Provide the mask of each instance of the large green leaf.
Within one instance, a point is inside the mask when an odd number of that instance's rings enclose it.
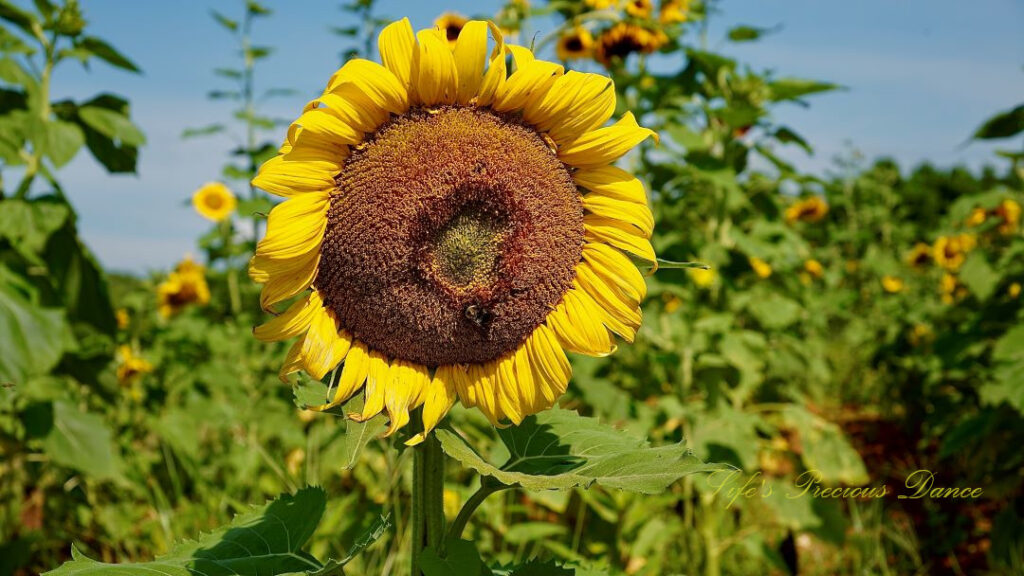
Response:
[[[686,475],[717,470],[718,466],[706,464],[698,459],[682,444],[656,447],[625,432],[600,423],[597,419],[580,416],[574,411],[555,408],[527,418],[522,424],[498,431],[508,457],[502,464],[496,465],[487,461],[457,433],[448,429],[438,429],[436,433],[445,452],[463,464],[506,485],[517,485],[531,490],[585,488],[597,483],[602,486],[643,493],[658,493],[674,482]]]
[[[800,435],[800,443],[803,448],[803,461],[806,468],[817,473],[824,484],[829,485],[842,484],[852,486],[864,485],[869,479],[864,463],[839,426],[820,417],[796,405],[786,406],[782,414],[783,420],[790,426],[794,427]]]
[[[36,264],[42,263],[38,257],[43,251],[51,235],[64,226],[71,213],[68,204],[50,199],[26,201],[12,199],[0,202],[0,239],[5,239],[24,257]]]
[[[80,411],[75,405],[64,401],[53,402],[53,425],[44,441],[44,447],[47,453],[54,462],[80,471],[95,479],[116,479],[121,476],[122,460],[114,447],[112,433],[101,416]]]
[[[364,399],[362,395],[357,395],[341,406],[336,407],[326,412],[347,418],[344,429],[332,442],[342,442],[341,458],[337,463],[345,470],[353,468],[357,463],[360,453],[371,440],[380,436],[385,428],[384,417],[375,417],[361,423],[348,418],[346,414],[362,412]],[[296,406],[306,409],[310,406],[322,405],[328,402],[330,394],[328,385],[301,375],[293,390]],[[332,381],[340,375],[340,368],[331,375]]]
[[[59,120],[46,121],[36,143],[47,157],[51,160],[56,168],[60,168],[68,163],[74,157],[85,142],[85,137],[81,128],[75,124]]]
[[[63,310],[39,306],[33,300],[34,289],[25,280],[0,264],[0,344],[0,383],[23,384],[29,377],[47,373],[56,365],[68,344],[67,329]]]
[[[458,539],[449,539],[446,544],[446,553],[443,557],[430,546],[423,551],[419,564],[424,576],[477,576],[490,575],[491,571],[486,568],[474,543],[469,541]]]
[[[1024,103],[1012,109],[999,113],[985,121],[985,123],[977,129],[973,135],[974,139],[999,139],[1012,137],[1024,130]]]
[[[322,563],[301,550],[311,537],[325,510],[327,496],[321,488],[307,487],[292,495],[284,495],[263,506],[237,516],[230,524],[200,538],[196,541],[184,542],[174,547],[169,554],[153,561],[133,564],[111,564],[94,561],[72,548],[73,560],[48,574],[57,576],[72,575],[99,575],[119,574],[133,576],[151,576],[158,574],[169,576],[226,576],[247,574],[271,576],[293,573],[314,574],[323,569]]]
[[[798,101],[801,97],[817,93],[832,91],[840,88],[840,86],[832,83],[796,78],[781,78],[767,84],[771,92],[770,98],[774,101],[786,101],[791,100]]]

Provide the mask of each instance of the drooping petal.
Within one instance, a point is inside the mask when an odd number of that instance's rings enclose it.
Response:
[[[459,395],[464,404],[477,406],[495,427],[502,427],[501,420],[504,416],[498,404],[495,383],[497,376],[497,364],[494,360],[483,364],[469,364],[468,369],[468,376],[465,387],[467,396],[471,397],[471,404],[468,404],[461,390]]]
[[[486,22],[480,21],[470,21],[462,29],[456,42],[453,53],[457,71],[458,82],[457,99],[458,104],[465,105],[478,94],[483,78],[487,57],[487,42],[488,26]]]
[[[566,391],[571,374],[571,366],[553,330],[543,324],[536,328],[527,340],[526,344],[533,381],[536,387],[540,391],[544,401],[542,406],[549,407]]]
[[[385,406],[390,422],[384,437],[389,436],[409,422],[409,410],[416,407],[416,402],[424,393],[430,381],[429,374],[425,366],[403,360],[394,360],[391,365],[385,393]]]
[[[496,370],[494,383],[497,393],[498,404],[501,413],[516,425],[521,423],[526,414],[522,404],[514,369],[515,357],[514,351],[494,361]]]
[[[628,342],[632,343],[641,323],[642,317],[641,312],[636,303],[626,301],[614,290],[596,275],[586,263],[581,263],[577,268],[577,281],[581,290],[581,296],[591,309],[597,311],[606,327],[617,334]]]
[[[381,412],[385,406],[387,384],[390,371],[390,366],[387,358],[379,352],[371,350],[369,353],[365,392],[365,399],[363,409],[360,414],[349,414],[350,418],[359,421],[368,420]]]
[[[347,333],[339,332],[336,321],[330,312],[321,306],[314,314],[304,341],[302,352],[303,365],[306,372],[315,380],[319,380],[336,367],[345,357],[351,347],[351,339]]]
[[[291,346],[281,367],[278,374],[281,381],[288,383],[288,375],[302,370],[302,363],[301,352],[303,344],[304,336]]]
[[[584,217],[585,241],[590,242],[603,242],[648,261],[653,263],[657,261],[656,255],[647,237],[643,236],[639,230],[629,224],[625,224],[619,221],[587,213]]]
[[[256,254],[262,257],[279,259],[296,257],[318,249],[326,227],[326,215],[331,196],[325,192],[304,194],[291,198],[275,206],[269,214],[266,235],[258,244]]]
[[[417,55],[414,64],[414,77],[417,97],[420,103],[427,106],[454,104],[458,88],[458,76],[454,57],[445,37],[437,30],[422,30],[417,33],[419,43]]]
[[[590,168],[611,164],[650,136],[658,140],[657,132],[639,126],[631,112],[627,112],[618,122],[610,126],[587,132],[574,141],[559,147],[558,152],[559,159],[572,166],[582,168]]]
[[[615,351],[615,343],[599,317],[581,301],[578,294],[572,289],[565,293],[563,300],[548,316],[546,321],[558,337],[564,347],[573,352],[591,356],[605,356]]]
[[[555,80],[550,90],[540,99],[534,99],[524,112],[524,118],[542,132],[546,132],[558,144],[569,143],[588,131],[600,127],[610,118],[614,111],[616,99],[613,82],[610,78],[596,74],[570,71]]]
[[[457,398],[456,383],[456,371],[465,372],[460,366],[452,365],[443,365],[438,367],[425,392],[422,413],[423,431],[408,440],[405,445],[412,446],[417,445],[423,442],[428,434],[436,427],[449,411]]]
[[[380,33],[378,41],[381,60],[386,68],[408,89],[411,85],[411,75],[416,47],[416,38],[408,17],[387,25]]]
[[[330,404],[324,407],[324,409],[343,403],[353,396],[363,385],[367,378],[369,370],[369,356],[365,344],[357,340],[353,340],[342,366],[340,375],[337,379],[333,393],[333,397]]]

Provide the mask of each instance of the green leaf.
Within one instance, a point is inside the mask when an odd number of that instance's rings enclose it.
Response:
[[[762,297],[755,297],[750,300],[749,310],[762,326],[770,330],[779,330],[791,325],[799,319],[803,310],[799,303],[793,300],[774,292],[768,292]]]
[[[128,118],[120,112],[96,106],[84,105],[77,110],[83,122],[104,136],[130,146],[138,147],[145,143],[145,137],[139,128]]]
[[[50,200],[25,201],[12,199],[0,202],[0,238],[5,239],[21,254],[36,263],[42,263],[37,256],[42,254],[49,238],[67,222],[71,212],[66,204]]]
[[[223,132],[226,128],[223,124],[213,124],[202,127],[196,128],[188,128],[183,131],[181,137],[185,139],[199,136],[203,136],[215,134]]]
[[[659,270],[676,269],[695,269],[706,270],[710,269],[710,265],[699,262],[686,262],[674,261],[658,258],[657,261],[657,267]]]
[[[54,462],[77,470],[97,479],[116,479],[121,477],[122,461],[119,454],[115,451],[112,433],[101,416],[81,411],[73,404],[63,401],[53,402],[53,426],[44,441],[44,447],[47,453]]]
[[[999,113],[985,121],[985,123],[977,129],[973,135],[973,139],[999,139],[1012,137],[1024,131],[1024,103],[1010,110]]]
[[[30,73],[20,64],[14,60],[6,57],[0,58],[0,79],[7,83],[24,87],[28,93],[34,93],[38,91],[38,83],[35,77]]]
[[[63,310],[55,308],[45,308],[33,302],[35,291],[28,282],[0,264],[0,340],[3,344],[0,356],[0,384],[23,384],[29,377],[47,373],[57,364],[65,348],[66,321]]]
[[[962,266],[960,273],[960,278],[974,296],[980,301],[985,301],[991,296],[1001,279],[1001,275],[996,272],[986,260],[983,253],[977,253],[970,256]]]
[[[865,466],[858,453],[849,442],[840,427],[798,406],[790,405],[783,410],[782,417],[786,424],[796,429],[800,437],[800,444],[803,448],[803,459],[805,467],[819,474],[822,482],[828,485],[842,485],[856,486],[866,484],[869,479]]]
[[[774,132],[775,138],[780,142],[786,144],[795,144],[805,150],[808,154],[812,154],[813,150],[807,141],[801,136],[792,130],[786,127],[782,127]]]
[[[457,433],[448,429],[438,429],[436,433],[445,452],[465,465],[506,485],[517,485],[530,490],[585,488],[595,483],[605,487],[650,494],[658,493],[685,475],[716,470],[718,466],[705,464],[693,456],[683,444],[655,447],[622,431],[602,424],[595,418],[580,417],[575,411],[556,408],[528,417],[520,425],[497,431],[509,456],[502,465],[495,465],[485,460]]]
[[[102,39],[87,36],[80,39],[76,44],[80,48],[84,48],[100,59],[115,67],[137,73],[141,71],[134,63],[125,56]]]
[[[364,395],[356,395],[343,405],[335,407],[324,412],[346,418],[344,432],[335,441],[344,443],[340,459],[336,462],[345,470],[352,469],[358,461],[361,452],[369,442],[381,435],[385,428],[384,418],[379,416],[366,421],[360,422],[347,418],[347,414],[362,412]],[[303,409],[328,403],[331,395],[328,385],[301,375],[293,390],[296,405]],[[336,370],[331,376],[333,383],[340,375],[340,370]]]
[[[131,173],[135,171],[138,157],[138,148],[145,140],[144,135],[130,120],[130,107],[127,101],[115,94],[103,93],[85,102],[72,115],[73,120],[81,126],[85,134],[86,144],[93,156],[111,173]],[[98,119],[95,112],[91,113],[93,117],[91,123],[81,116],[80,111],[85,108],[106,110],[124,119]],[[120,137],[116,139],[98,129],[94,124],[103,125],[105,121],[114,123],[103,128],[110,132],[113,128]]]
[[[44,122],[41,137],[37,142],[46,157],[50,158],[56,168],[60,168],[70,162],[85,142],[84,133],[78,125],[60,120]]]
[[[32,26],[35,19],[30,13],[24,11],[7,0],[0,0],[0,18],[14,24],[24,31],[29,35],[33,35]]]
[[[219,24],[226,29],[230,31],[236,31],[238,28],[238,22],[234,20],[227,17],[215,10],[211,10],[211,15],[215,20]]]
[[[804,96],[839,89],[839,85],[826,82],[794,78],[784,78],[773,81],[768,84],[771,94],[770,99],[773,101],[780,101],[797,100]]]
[[[474,576],[489,575],[490,571],[486,568],[474,543],[459,539],[449,539],[446,544],[446,554],[442,558],[434,548],[429,547],[424,550],[420,558],[420,568],[425,576]]]
[[[557,565],[552,559],[544,562],[535,559],[513,569],[508,576],[573,576],[578,573],[575,569]]]
[[[73,560],[46,574],[54,576],[100,576],[114,574],[133,576],[152,576],[157,573],[166,576],[227,576],[243,574],[258,574],[268,576],[296,573],[316,574],[323,569],[321,563],[302,550],[320,521],[326,506],[326,495],[321,488],[307,487],[292,495],[284,495],[265,505],[235,517],[230,524],[202,537],[197,541],[183,542],[174,547],[169,554],[154,561],[131,564],[111,564],[94,561],[72,548]]]
[[[307,576],[331,576],[342,573],[339,569],[348,563],[369,546],[378,540],[391,526],[390,515],[383,515],[378,517],[370,527],[364,532],[359,537],[348,550],[346,557],[341,560],[328,560],[320,570],[306,572]]]
[[[745,42],[757,40],[763,35],[772,31],[772,29],[766,28],[760,28],[751,26],[741,25],[728,30],[728,39],[734,42]]]

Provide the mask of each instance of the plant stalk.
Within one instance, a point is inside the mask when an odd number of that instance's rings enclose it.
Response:
[[[411,576],[418,576],[422,573],[420,566],[423,550],[429,547],[443,555],[445,520],[443,506],[444,474],[444,455],[435,434],[428,434],[425,440],[414,448],[412,504],[412,563]],[[415,434],[422,429],[421,412],[417,411],[413,416],[413,426],[410,431]]]

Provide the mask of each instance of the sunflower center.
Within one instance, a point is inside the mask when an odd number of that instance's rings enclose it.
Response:
[[[565,47],[568,51],[573,52],[579,52],[583,51],[583,45],[581,37],[572,37],[567,39],[565,43]]]
[[[218,195],[214,194],[208,194],[205,199],[205,203],[208,208],[216,210],[221,208],[224,203],[223,198]]]
[[[415,109],[388,122],[350,154],[331,200],[318,275],[314,284],[341,327],[384,355],[432,366],[490,361],[516,349],[545,318],[572,285],[583,244],[582,206],[571,175],[537,132],[514,117],[472,107],[444,107],[430,110]]]

